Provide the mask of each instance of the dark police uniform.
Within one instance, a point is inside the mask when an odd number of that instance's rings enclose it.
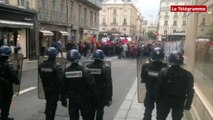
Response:
[[[70,120],[79,120],[79,110],[81,113],[81,117],[82,115],[83,120],[93,120],[92,115],[93,117],[92,108],[92,102],[98,102],[97,97],[97,91],[95,82],[93,78],[89,72],[82,66],[77,63],[72,63],[69,67],[65,69],[64,78],[64,84],[62,87],[63,91],[62,92],[62,101],[66,101],[66,98],[68,98],[69,102],[69,112]]]
[[[112,83],[111,72],[110,67],[101,60],[95,60],[95,61],[87,66],[88,69],[92,75],[95,80],[98,91],[98,95],[100,102],[100,104],[98,105],[93,105],[97,108],[94,108],[94,117],[96,112],[96,120],[103,120],[104,108],[105,106],[109,106],[111,104],[112,98]],[[96,102],[95,104],[97,104]]]
[[[147,92],[146,90],[146,95],[144,101],[145,111],[144,116],[144,120],[151,120],[152,111],[154,108],[155,99],[154,96],[153,91],[157,81],[158,77],[158,75],[161,69],[167,66],[167,64],[163,63],[160,61],[156,62],[146,63],[142,66],[141,75],[142,81],[140,82],[145,83],[146,88]]]
[[[15,70],[13,65],[9,60],[5,61],[0,60],[0,102],[1,116],[1,120],[11,120],[8,118],[11,102],[12,102],[13,92],[13,83],[18,84],[20,84],[20,79],[19,81],[18,76]]]
[[[157,119],[158,120],[166,120],[166,118],[171,108],[172,110],[172,119],[175,120],[181,120],[182,116],[183,118],[183,113],[184,109],[189,110],[191,106],[194,94],[194,91],[193,86],[194,82],[192,74],[189,71],[185,70],[179,66],[178,65],[174,65],[169,68],[166,68],[162,69],[159,75],[159,79],[156,86],[155,91],[157,93],[156,96],[158,102]]]
[[[47,60],[40,64],[39,68],[39,72],[41,79],[44,90],[45,97],[46,101],[46,107],[45,112],[46,116],[46,120],[54,120],[55,114],[57,107],[57,103],[59,99],[59,95],[60,91],[59,91],[62,80],[63,75],[62,68],[60,64],[55,62],[55,60]]]

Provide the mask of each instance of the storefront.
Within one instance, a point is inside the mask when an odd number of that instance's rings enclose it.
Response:
[[[199,120],[213,120],[213,1],[211,0],[203,1],[205,0],[197,0],[197,3],[202,3],[203,5],[207,5],[207,12],[201,13],[193,13],[189,14],[187,30],[185,47],[186,67],[188,70],[192,71],[194,76],[195,82],[195,96],[193,102],[191,113],[191,117],[195,119],[195,118]]]
[[[35,30],[36,12],[34,11],[21,9],[3,5],[0,4],[0,45],[9,45],[12,49],[13,54],[16,51],[23,54],[25,58],[34,59],[36,55],[35,35]]]
[[[44,55],[45,50],[49,47],[55,47],[56,42],[59,40],[60,40],[62,44],[62,48],[65,52],[66,48],[66,45],[67,41],[69,38],[69,32],[67,32],[67,28],[66,26],[62,26],[51,24],[39,23],[38,29],[39,28],[38,34],[39,44],[39,55]]]

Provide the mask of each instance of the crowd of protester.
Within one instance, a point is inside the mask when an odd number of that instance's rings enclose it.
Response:
[[[155,42],[157,41],[151,42],[153,41],[145,42],[146,41],[139,42],[131,41],[124,43],[123,43],[120,41],[111,41],[103,42],[99,41],[94,43],[86,41],[82,42],[81,40],[79,43],[75,43],[74,41],[68,41],[66,44],[66,51],[68,51],[74,48],[77,49],[78,49],[82,56],[87,57],[91,56],[93,51],[97,49],[100,49],[104,51],[105,56],[109,56],[107,57],[114,56],[118,56],[118,59],[134,59],[138,56],[141,56],[142,54],[146,56],[149,56],[153,47],[158,46],[162,46],[161,42]]]

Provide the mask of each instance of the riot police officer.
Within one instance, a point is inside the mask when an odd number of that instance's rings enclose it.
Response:
[[[93,51],[93,56],[94,62],[93,62],[86,66],[94,78],[95,80],[98,91],[98,95],[100,102],[100,104],[98,105],[94,105],[94,117],[96,113],[96,120],[103,120],[104,108],[106,106],[110,106],[112,102],[112,84],[111,69],[109,65],[108,65],[103,61],[104,57],[105,56],[103,51],[99,49],[97,49],[94,53]],[[95,104],[97,104],[96,102]]]
[[[162,62],[162,61],[164,58],[164,52],[162,48],[158,47],[157,47],[153,49],[151,53],[151,59],[150,63],[146,63],[142,66],[141,75],[141,82],[144,83],[145,83],[146,89],[146,93],[144,101],[145,111],[143,120],[151,120],[152,112],[152,111],[154,108],[155,100],[153,92],[155,86],[158,78],[158,75],[161,69],[167,66],[168,65]]]
[[[10,106],[12,101],[13,93],[13,83],[18,84],[20,84],[20,79],[19,81],[18,76],[15,69],[14,68],[13,64],[10,62],[9,57],[12,53],[10,48],[9,47],[4,45],[0,47],[0,92],[0,102],[1,116],[1,120],[13,120],[13,118],[8,117],[9,115]]]
[[[65,69],[62,90],[63,88],[61,95],[62,93],[62,106],[67,106],[67,104],[66,102],[68,97],[69,104],[68,106],[69,112],[70,120],[79,120],[79,112],[80,112],[83,119],[84,120],[93,120],[92,115],[93,117],[92,108],[92,101],[97,102],[97,91],[95,82],[88,70],[87,70],[77,62],[81,59],[81,56],[77,49],[73,49],[69,51],[67,55],[67,60],[72,64]]]
[[[46,116],[46,120],[54,120],[55,114],[57,107],[57,103],[59,99],[59,93],[60,85],[62,81],[62,77],[63,73],[62,70],[62,66],[58,63],[56,61],[56,55],[58,54],[58,50],[57,49],[53,47],[49,47],[46,52],[46,55],[48,55],[48,59],[44,61],[44,62],[39,65],[39,73],[42,83],[44,90],[45,97],[46,101],[46,107],[45,112]]]
[[[165,120],[168,114],[172,109],[172,119],[175,120],[179,120],[183,117],[183,113],[184,109],[189,110],[190,110],[194,94],[194,91],[193,86],[194,82],[192,74],[188,71],[182,68],[181,65],[183,65],[183,57],[181,52],[173,51],[169,56],[169,63],[172,65],[168,68],[163,68],[160,73],[159,75],[159,79],[158,81],[155,89],[158,106],[157,113],[157,120]]]

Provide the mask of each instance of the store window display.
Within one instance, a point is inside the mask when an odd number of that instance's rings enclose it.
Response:
[[[199,13],[198,16],[197,29],[196,48],[195,67],[194,73],[195,77],[195,80],[196,84],[203,94],[213,109],[213,71],[212,73],[213,67],[213,7],[209,7],[207,12],[203,13]]]

